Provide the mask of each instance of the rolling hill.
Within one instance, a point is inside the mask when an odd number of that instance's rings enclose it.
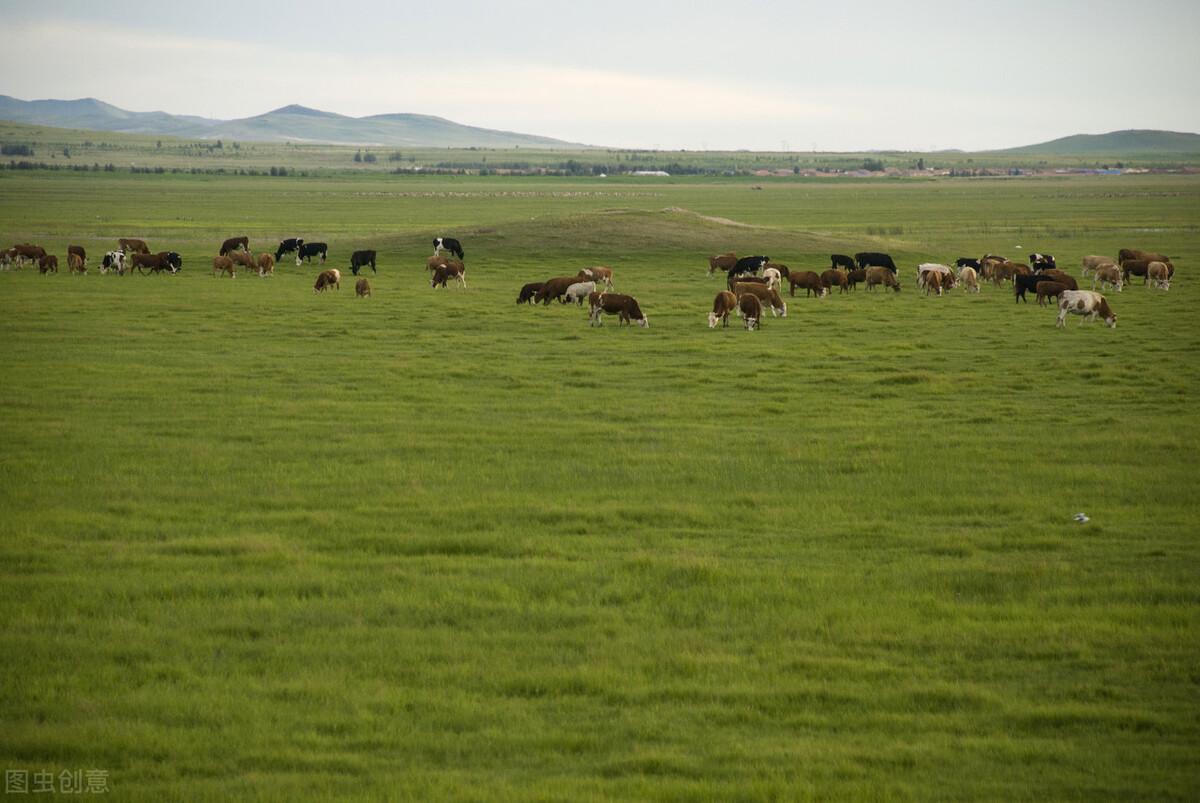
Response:
[[[1154,130],[1125,130],[1096,135],[1080,134],[1065,137],[1042,143],[1000,150],[996,153],[1032,155],[1139,154],[1152,153],[1175,154],[1191,154],[1200,153],[1200,134]]]

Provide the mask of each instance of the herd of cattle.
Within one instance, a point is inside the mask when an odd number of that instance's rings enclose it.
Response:
[[[1077,280],[1058,267],[1052,254],[1031,253],[1025,265],[995,254],[957,259],[953,266],[937,263],[920,263],[916,270],[916,284],[925,294],[939,296],[961,285],[965,292],[979,292],[983,281],[999,287],[1010,281],[1016,302],[1021,303],[1031,291],[1040,306],[1056,299],[1059,312],[1056,326],[1064,326],[1067,314],[1085,314],[1090,321],[1100,316],[1110,328],[1116,326],[1116,316],[1096,286],[1121,292],[1131,278],[1140,277],[1144,284],[1168,291],[1176,268],[1165,254],[1122,248],[1116,258],[1093,255],[1082,257],[1082,276],[1092,275],[1091,290],[1080,290]],[[709,328],[727,327],[730,314],[738,313],[747,329],[760,328],[764,309],[770,309],[772,316],[787,317],[787,305],[780,294],[785,281],[793,298],[798,287],[804,289],[806,297],[826,298],[836,286],[840,294],[853,291],[862,283],[869,292],[881,286],[899,293],[902,285],[895,261],[887,253],[861,252],[852,256],[832,253],[827,271],[794,270],[763,255],[739,257],[731,251],[708,258],[708,276],[724,271],[729,289],[718,292],[708,317]],[[523,285],[517,298],[517,304],[588,303],[590,324],[601,325],[604,313],[618,316],[619,322],[648,327],[648,320],[634,297],[613,292],[613,270],[607,266],[592,266],[572,274]],[[267,277],[285,254],[294,253],[297,267],[316,257],[322,265],[328,260],[328,244],[295,238],[282,240],[274,253],[252,254],[247,236],[225,239],[212,262],[213,275],[235,277],[238,266]],[[142,239],[120,238],[116,250],[105,252],[99,267],[99,273],[179,273],[183,259],[175,251],[152,252]],[[459,287],[467,287],[463,247],[457,239],[439,236],[433,240],[434,254],[425,261],[433,289],[446,287],[452,278]],[[6,270],[32,264],[42,273],[58,272],[58,256],[25,242],[0,252],[0,268]],[[367,267],[377,273],[377,259],[375,250],[358,250],[351,254],[349,270],[356,276]],[[71,273],[87,273],[87,253],[82,246],[70,245],[66,260]],[[335,268],[320,271],[313,290],[340,289],[341,271]],[[365,277],[356,282],[356,296],[369,296],[372,288]]]

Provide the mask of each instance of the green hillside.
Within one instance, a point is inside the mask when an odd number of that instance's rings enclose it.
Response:
[[[1184,154],[1200,153],[1200,134],[1154,130],[1125,130],[1096,135],[1080,134],[1065,137],[1042,143],[996,151],[1001,153],[1034,155],[1097,154],[1141,154],[1145,153]]]

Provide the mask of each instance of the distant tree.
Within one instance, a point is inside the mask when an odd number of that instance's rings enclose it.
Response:
[[[363,159],[362,153],[361,149],[355,152],[357,153],[353,156],[353,161],[357,163],[361,163]]]
[[[161,149],[162,147],[162,141],[160,140],[158,140],[156,144],[156,148]]]
[[[368,152],[363,155],[363,161],[369,163],[373,163],[377,161],[377,158],[375,154],[368,151]]]
[[[71,155],[70,152],[69,146],[64,146],[62,153],[66,158],[70,158]]]
[[[921,158],[918,159],[916,167],[917,170],[925,170],[925,164],[922,156]]]
[[[218,149],[223,149],[223,143],[221,139],[218,139],[216,142],[214,147]]]

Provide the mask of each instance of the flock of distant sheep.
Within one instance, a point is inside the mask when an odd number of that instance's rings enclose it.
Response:
[[[1056,299],[1059,313],[1056,326],[1064,326],[1068,314],[1084,315],[1086,320],[1103,319],[1108,327],[1116,327],[1116,315],[1096,287],[1121,292],[1132,277],[1141,277],[1144,284],[1168,291],[1175,270],[1172,260],[1164,254],[1123,248],[1116,258],[1094,255],[1082,257],[1082,276],[1093,275],[1091,290],[1080,290],[1076,280],[1058,267],[1052,254],[1030,253],[1028,265],[989,253],[980,259],[959,258],[953,267],[937,263],[921,263],[916,270],[917,287],[927,295],[941,295],[959,286],[977,294],[981,282],[991,281],[998,288],[1011,281],[1016,302],[1026,301],[1026,292],[1033,291],[1040,306]],[[842,293],[855,290],[861,282],[869,292],[881,285],[898,293],[902,290],[898,270],[890,255],[877,252],[831,255],[830,269],[823,271],[794,271],[763,256],[740,257],[731,252],[709,257],[708,276],[725,271],[729,289],[717,292],[708,320],[709,328],[727,327],[730,314],[738,314],[749,331],[761,327],[764,306],[775,316],[787,317],[787,306],[780,293],[785,280],[793,298],[799,286],[807,297],[827,297],[835,286]],[[588,303],[590,324],[602,326],[602,314],[616,315],[621,323],[648,326],[648,320],[634,297],[613,292],[613,270],[607,266],[592,266],[572,275],[526,284],[520,289],[517,304]],[[247,236],[226,239],[212,261],[213,275],[235,277],[238,266],[268,277],[284,254],[295,252],[297,267],[315,257],[325,264],[328,245],[295,238],[282,241],[274,253],[251,254]],[[174,251],[152,253],[142,239],[121,238],[115,251],[106,252],[98,269],[102,273],[178,273],[183,259]],[[465,289],[466,281],[463,246],[456,238],[440,237],[433,239],[434,253],[426,262],[433,288],[446,287],[450,279]],[[0,269],[22,268],[28,262],[42,273],[58,272],[58,258],[38,246],[23,242],[0,253]],[[320,271],[314,284],[314,292],[340,288],[341,270],[334,268]],[[349,268],[356,277],[365,266],[376,272],[376,251],[354,251]],[[83,246],[68,247],[68,270],[73,273],[87,273],[87,255]],[[356,282],[356,296],[371,296],[371,285],[365,277]]]

